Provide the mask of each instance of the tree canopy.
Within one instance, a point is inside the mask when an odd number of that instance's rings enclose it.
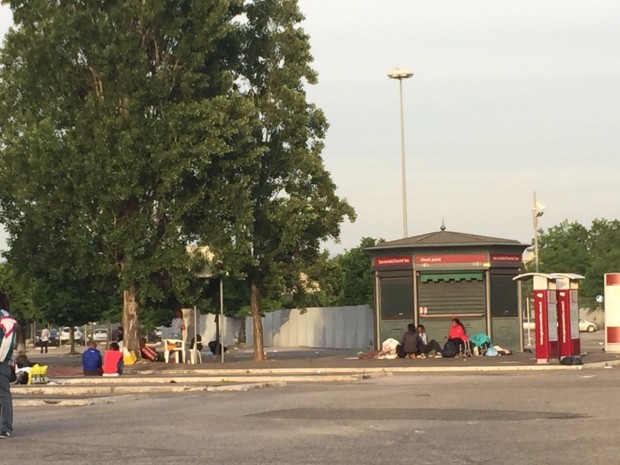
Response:
[[[271,297],[291,293],[293,299],[305,293],[306,287],[301,274],[319,258],[321,240],[339,237],[340,225],[345,218],[355,219],[354,210],[347,202],[336,195],[336,187],[324,166],[321,154],[327,123],[323,112],[307,101],[304,85],[317,83],[317,75],[310,65],[312,59],[308,37],[300,26],[303,16],[300,12],[296,0],[255,0],[247,4],[245,11],[247,19],[242,31],[241,88],[255,106],[255,112],[251,120],[253,145],[260,149],[258,169],[254,171],[248,182],[252,208],[246,223],[248,234],[244,253],[238,257],[239,271],[243,275],[250,290],[250,304],[253,321],[255,359],[264,360],[262,336],[261,305]]]
[[[166,292],[186,287],[191,275],[186,245],[205,238],[217,250],[234,242],[243,224],[237,221],[250,206],[244,175],[245,165],[255,163],[248,121],[253,105],[234,88],[240,40],[235,20],[242,11],[241,0],[145,2],[134,0],[93,4],[75,1],[55,3],[26,0],[12,3],[15,26],[8,33],[0,57],[0,183],[0,218],[10,235],[8,257],[15,269],[56,285],[63,280],[74,283],[88,281],[102,291],[110,287],[123,293],[123,323],[130,348],[137,349],[140,302],[148,298],[163,298]]]
[[[595,219],[589,229],[576,222],[565,221],[540,233],[539,245],[540,272],[570,272],[584,275],[585,279],[580,284],[580,305],[595,305],[595,296],[603,293],[604,285],[604,273],[620,270],[620,221],[616,220]]]

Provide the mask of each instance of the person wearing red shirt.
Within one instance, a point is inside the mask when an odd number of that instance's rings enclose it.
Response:
[[[459,319],[455,318],[451,321],[451,325],[447,339],[449,340],[454,339],[459,339],[463,342],[468,342],[469,340],[465,330],[464,326]]]
[[[103,376],[115,376],[122,375],[124,366],[123,359],[123,355],[121,351],[118,343],[114,342],[110,344],[110,349],[105,352],[103,363]]]

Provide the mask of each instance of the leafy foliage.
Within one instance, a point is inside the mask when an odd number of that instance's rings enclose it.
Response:
[[[247,122],[252,103],[233,90],[239,42],[234,20],[241,12],[241,0],[146,2],[135,0],[97,4],[73,1],[57,3],[26,0],[12,3],[15,26],[8,34],[0,59],[0,183],[0,218],[10,234],[8,259],[18,272],[34,276],[64,300],[74,300],[87,284],[99,293],[123,291],[125,332],[131,348],[137,348],[140,303],[150,299],[160,301],[187,288],[191,278],[186,245],[202,238],[217,250],[236,242],[250,201],[242,173],[255,161]]]
[[[247,20],[243,28],[241,74],[243,78],[241,87],[257,109],[252,119],[253,146],[260,148],[260,160],[248,183],[252,205],[251,215],[246,221],[247,233],[245,250],[238,256],[237,270],[245,279],[250,291],[250,301],[254,327],[255,359],[263,360],[261,309],[269,300],[279,300],[283,294],[291,294],[291,303],[303,302],[306,288],[301,279],[303,270],[320,258],[320,244],[322,240],[339,237],[341,222],[347,217],[354,220],[354,212],[347,202],[336,195],[336,188],[324,166],[321,154],[327,123],[322,111],[306,101],[304,85],[317,83],[316,72],[309,66],[312,60],[308,37],[299,25],[303,19],[295,0],[256,0],[247,3],[245,10]]]
[[[620,270],[620,222],[616,220],[610,221],[602,219],[598,219],[593,221],[589,229],[575,222],[571,223],[565,221],[540,235],[539,244],[540,272],[570,272],[582,275],[586,277],[580,284],[581,305],[595,305],[595,295],[603,293],[603,285],[604,273]]]

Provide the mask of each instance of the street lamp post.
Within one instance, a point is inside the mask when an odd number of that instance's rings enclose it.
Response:
[[[536,191],[533,194],[533,199],[532,214],[534,233],[534,243],[535,265],[535,272],[539,272],[539,260],[538,231],[538,218],[543,216],[544,212],[545,206],[536,200]]]
[[[407,79],[413,77],[413,72],[403,69],[395,68],[387,73],[389,79],[395,79],[399,81],[400,101],[400,118],[401,140],[401,154],[402,198],[403,231],[403,237],[408,237],[407,205],[406,186],[406,175],[405,152],[404,125],[403,102],[403,96],[402,83],[403,79]]]

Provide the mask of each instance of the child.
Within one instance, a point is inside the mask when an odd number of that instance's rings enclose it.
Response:
[[[117,376],[122,375],[124,365],[122,352],[120,351],[120,347],[118,343],[114,342],[110,344],[110,349],[105,352],[103,363],[103,376]]]

